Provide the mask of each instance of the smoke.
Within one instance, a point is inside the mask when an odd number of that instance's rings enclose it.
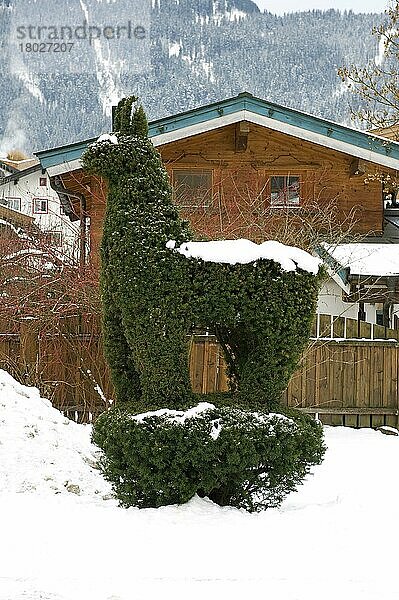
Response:
[[[12,113],[9,117],[4,133],[0,141],[0,155],[6,156],[12,150],[17,149],[25,151],[27,144],[27,137],[24,130],[21,126],[22,120],[22,115],[20,115],[18,109],[13,109]]]
[[[27,101],[26,92],[42,104],[46,103],[39,86],[33,74],[29,73],[28,69],[21,59],[14,55],[10,61],[10,73],[16,77],[23,85],[23,87],[18,98],[14,100],[10,108],[10,112],[3,136],[0,140],[0,153],[6,154],[11,150],[16,149],[27,152],[28,139],[24,127],[27,116]]]

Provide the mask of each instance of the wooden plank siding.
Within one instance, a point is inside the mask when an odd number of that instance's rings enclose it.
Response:
[[[244,236],[253,239],[264,239],[267,228],[271,226],[269,213],[268,222],[264,222],[265,208],[270,207],[270,176],[275,175],[298,175],[301,180],[302,203],[324,207],[332,203],[337,206],[337,216],[343,223],[351,212],[356,213],[356,232],[365,234],[382,231],[383,221],[381,186],[378,182],[364,183],[362,176],[351,176],[352,157],[248,122],[249,130],[247,151],[235,152],[235,124],[167,144],[158,148],[171,178],[173,169],[204,169],[213,171],[213,205],[206,209],[186,211],[185,216],[191,220],[195,230],[202,234],[214,237]],[[281,211],[276,208],[273,218],[277,220],[281,217]],[[291,210],[290,221],[295,223],[295,209]],[[370,171],[374,173],[375,167],[369,165]]]

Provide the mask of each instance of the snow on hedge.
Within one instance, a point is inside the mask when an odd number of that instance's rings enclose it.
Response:
[[[109,142],[115,145],[119,144],[118,143],[117,135],[113,134],[109,134],[105,133],[105,134],[100,135],[96,141],[91,144],[92,145],[103,142]]]
[[[110,487],[103,479],[95,468],[99,452],[97,448],[90,443],[89,426],[78,425],[65,417],[57,410],[53,408],[49,401],[41,398],[37,389],[20,385],[6,371],[0,370],[0,492],[32,492],[64,494],[74,493],[95,498],[110,494]]]
[[[181,411],[164,408],[139,414],[133,416],[132,419],[140,423],[144,421],[145,419],[155,417],[163,417],[169,421],[183,424],[186,420],[197,416],[210,409],[214,409],[215,405],[206,402],[202,402],[185,411]]]
[[[173,249],[187,258],[192,258],[201,259],[206,262],[213,262],[233,264],[244,264],[255,262],[260,259],[267,259],[272,260],[281,265],[282,270],[287,271],[294,271],[298,268],[316,274],[322,261],[318,258],[299,248],[285,245],[276,241],[268,241],[258,244],[246,239],[239,239],[235,240],[228,240],[197,242],[184,242],[177,249],[175,240],[169,240],[166,245],[168,249]]]
[[[151,419],[155,417],[159,418],[159,423],[153,425],[162,427],[165,422],[173,424],[183,425],[187,420],[196,418],[202,415],[208,411],[212,411],[216,408],[214,404],[204,402],[200,402],[195,406],[190,408],[185,411],[181,411],[164,408],[131,416],[132,420],[142,423],[147,419]],[[280,421],[284,421],[288,424],[292,425],[293,421],[285,415],[277,413],[260,414],[254,412],[249,414],[255,417],[258,422],[264,424],[269,423],[270,429],[269,428],[270,435],[275,435],[273,424],[276,420]],[[210,434],[211,438],[216,441],[218,438],[224,426],[221,418],[211,421],[212,427]]]

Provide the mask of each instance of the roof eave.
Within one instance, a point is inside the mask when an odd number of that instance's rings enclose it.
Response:
[[[42,166],[39,162],[38,164],[32,166],[28,168],[23,170],[19,170],[5,177],[0,179],[0,185],[3,185],[11,181],[18,180],[31,174],[37,171],[42,170]]]
[[[345,126],[264,100],[255,97],[246,92],[237,96],[158,120],[149,123],[149,134],[153,142],[157,146],[215,129],[240,120],[245,120],[310,141],[395,170],[399,168],[399,143]],[[36,154],[44,168],[54,167],[63,163],[76,163],[84,150],[95,138],[66,146],[38,152]]]

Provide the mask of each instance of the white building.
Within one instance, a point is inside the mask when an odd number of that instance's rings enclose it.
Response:
[[[330,278],[324,283],[319,295],[317,312],[323,314],[354,319],[375,325],[383,325],[389,328],[398,329],[399,323],[399,246],[395,243],[376,243],[374,239],[371,243],[356,243],[340,244],[334,247],[325,246],[326,253],[323,257],[329,269]]]
[[[2,170],[4,176],[0,178],[0,204],[12,210],[32,217],[36,226],[46,234],[48,244],[57,249],[68,257],[78,261],[79,257],[79,218],[74,212],[69,198],[53,189],[54,183],[38,163],[23,170],[18,170],[5,164]]]

